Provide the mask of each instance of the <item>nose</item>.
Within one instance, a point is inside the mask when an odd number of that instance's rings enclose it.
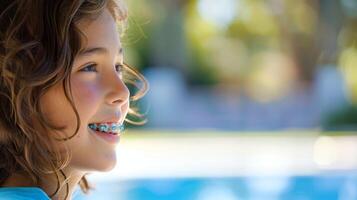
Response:
[[[123,80],[115,73],[111,73],[113,74],[109,77],[107,76],[105,81],[107,81],[106,87],[108,88],[106,97],[107,101],[108,104],[116,106],[121,106],[125,104],[129,101],[130,93],[129,89],[128,88],[125,84]]]

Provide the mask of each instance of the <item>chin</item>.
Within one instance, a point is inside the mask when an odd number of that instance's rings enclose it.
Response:
[[[116,159],[110,162],[104,163],[100,163],[103,165],[101,165],[96,168],[96,171],[102,172],[106,172],[110,171],[115,167],[117,162],[116,163]]]
[[[86,163],[82,163],[75,165],[74,164],[75,168],[79,169],[83,171],[92,172],[107,172],[111,170],[116,166],[117,160],[115,159],[105,159],[107,160],[94,159],[95,162]]]

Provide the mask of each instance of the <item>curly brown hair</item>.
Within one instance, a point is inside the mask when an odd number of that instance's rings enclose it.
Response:
[[[56,194],[61,184],[58,176],[69,162],[70,154],[63,155],[55,145],[56,139],[49,135],[41,133],[33,127],[34,119],[45,131],[56,130],[62,130],[66,127],[57,127],[51,124],[40,109],[39,97],[46,93],[50,88],[58,83],[62,84],[66,98],[71,105],[77,117],[77,127],[75,133],[62,141],[70,139],[77,134],[80,124],[79,116],[73,101],[72,92],[70,86],[70,78],[73,61],[83,47],[83,35],[77,26],[78,21],[85,18],[96,18],[104,9],[108,9],[118,23],[124,25],[127,17],[127,11],[121,3],[114,0],[39,0],[35,1],[13,0],[1,0],[0,5],[0,122],[0,186],[14,173],[26,173],[35,184],[39,183],[41,175],[48,174],[53,174],[57,175],[58,184],[56,192],[52,196]],[[135,101],[141,98],[148,89],[148,84],[144,77],[134,69],[125,64],[124,73],[124,82],[137,88],[135,95],[131,94],[130,100]],[[125,119],[131,123],[139,123],[145,121],[135,108],[130,108],[129,114],[140,121]],[[84,175],[79,184],[83,192],[87,193],[90,187]]]

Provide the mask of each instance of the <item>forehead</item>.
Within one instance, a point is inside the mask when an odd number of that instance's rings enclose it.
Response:
[[[78,22],[77,26],[80,30],[84,36],[83,41],[83,49],[86,49],[96,47],[102,47],[109,50],[114,50],[116,54],[121,47],[119,34],[116,23],[110,12],[106,8],[100,15],[93,19],[83,19]]]

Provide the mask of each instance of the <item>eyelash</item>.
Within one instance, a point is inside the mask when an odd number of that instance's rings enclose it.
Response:
[[[88,65],[84,67],[80,70],[78,71],[85,72],[92,72],[91,70],[89,71],[83,69],[89,69],[89,67],[95,67],[98,65],[96,64],[91,64],[89,65]],[[115,67],[117,71],[117,72],[122,73],[124,66],[125,65],[120,64],[116,64]],[[95,70],[94,68],[94,72],[97,72],[96,68]],[[119,71],[118,69],[119,67]]]

